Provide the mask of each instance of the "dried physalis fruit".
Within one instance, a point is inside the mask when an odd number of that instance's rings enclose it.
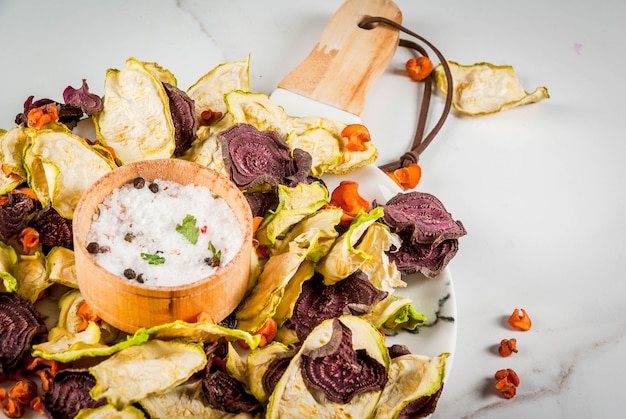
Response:
[[[538,87],[531,93],[526,92],[518,79],[512,66],[506,65],[499,66],[484,62],[471,65],[461,65],[455,62],[448,62],[452,77],[454,87],[453,92],[452,105],[459,113],[474,116],[490,114],[518,106],[541,101],[549,97],[547,87]],[[435,69],[435,77],[437,86],[441,93],[445,95],[447,91],[447,82],[443,67],[440,63]]]
[[[499,346],[498,350],[499,354],[503,357],[507,357],[511,355],[512,353],[516,353],[518,352],[516,340],[515,338],[511,339],[502,339]]]
[[[532,323],[530,318],[524,309],[518,309],[516,308],[511,315],[508,320],[509,325],[514,328],[521,331],[526,331],[530,330]]]

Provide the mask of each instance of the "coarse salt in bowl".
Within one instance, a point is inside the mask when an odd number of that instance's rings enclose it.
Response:
[[[150,327],[178,320],[193,322],[200,313],[208,314],[217,323],[231,313],[242,300],[248,287],[252,244],[252,216],[248,203],[239,189],[219,173],[198,164],[178,159],[157,159],[130,163],[114,170],[96,181],[82,197],[75,210],[73,222],[77,280],[82,295],[97,315],[115,327],[130,333],[142,327]],[[144,186],[134,184],[135,180],[145,182]]]

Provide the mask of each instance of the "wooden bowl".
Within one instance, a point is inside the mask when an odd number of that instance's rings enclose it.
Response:
[[[198,164],[178,159],[156,159],[127,164],[107,174],[94,183],[81,198],[75,210],[73,221],[73,235],[78,285],[85,300],[102,319],[118,329],[131,333],[142,327],[150,327],[178,320],[193,322],[201,312],[209,314],[215,322],[221,321],[235,309],[243,298],[248,286],[252,245],[252,215],[247,201],[239,189],[227,179],[218,173]],[[110,192],[140,176],[148,182],[158,179],[169,180],[183,185],[192,184],[207,187],[226,201],[235,214],[243,232],[243,243],[234,257],[219,270],[209,276],[185,285],[171,286],[150,286],[126,279],[110,272],[98,264],[87,250],[87,238],[93,217],[99,205]]]

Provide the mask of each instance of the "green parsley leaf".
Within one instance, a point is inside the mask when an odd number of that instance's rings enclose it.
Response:
[[[157,265],[165,263],[165,258],[156,254],[152,254],[142,253],[140,255],[142,259],[147,261],[151,265]]]
[[[221,250],[218,251],[215,247],[212,242],[209,241],[208,245],[208,249],[213,255],[219,259],[221,259]]]
[[[176,231],[183,235],[190,243],[195,244],[197,243],[199,233],[199,229],[196,225],[196,219],[191,215],[187,214],[183,220],[181,224],[176,224]]]

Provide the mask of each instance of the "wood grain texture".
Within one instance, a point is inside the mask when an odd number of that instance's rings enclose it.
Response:
[[[278,87],[338,108],[359,116],[363,110],[367,93],[387,67],[397,48],[399,36],[398,30],[380,25],[370,29],[360,29],[358,25],[365,16],[382,16],[401,24],[402,12],[391,0],[347,0],[333,15],[313,49],[306,58],[279,83]]]

